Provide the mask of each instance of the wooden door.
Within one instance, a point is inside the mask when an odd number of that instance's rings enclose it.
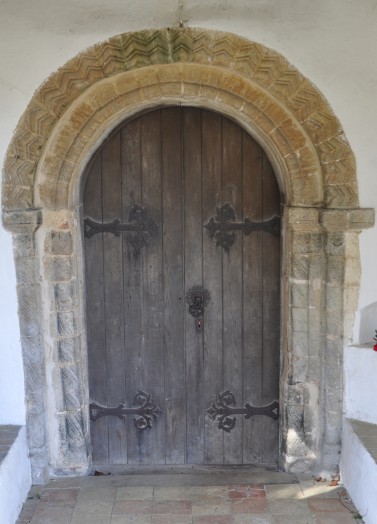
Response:
[[[87,328],[91,429],[94,464],[238,464],[277,463],[278,453],[280,233],[280,194],[270,163],[258,144],[234,122],[214,112],[195,108],[170,107],[153,111],[128,122],[105,142],[90,165],[84,196],[84,225],[87,305]]]

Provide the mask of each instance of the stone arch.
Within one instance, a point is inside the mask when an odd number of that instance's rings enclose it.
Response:
[[[138,112],[158,105],[177,104],[197,105],[218,111],[233,118],[261,143],[274,164],[285,197],[282,325],[281,422],[282,462],[287,469],[298,471],[324,467],[332,470],[337,466],[342,416],[341,359],[344,338],[357,300],[358,279],[346,271],[349,265],[358,263],[357,248],[346,250],[360,230],[373,224],[373,210],[359,210],[354,157],[339,122],[321,93],[277,52],[234,35],[207,30],[178,28],[132,33],[116,36],[81,53],[52,75],[37,91],[20,121],[8,150],[3,173],[3,223],[13,233],[20,305],[20,321],[26,384],[28,436],[35,482],[43,481],[48,474],[86,473],[90,464],[84,297],[80,223],[82,174],[90,158],[109,132],[125,119]]]
[[[221,83],[222,90],[236,93],[254,106],[253,117],[257,119],[272,112],[269,104],[275,105],[275,119],[271,122],[265,121],[265,132],[273,132],[273,124],[279,124],[276,140],[292,139],[301,132],[306,136],[305,144],[311,144],[317,154],[323,190],[323,206],[330,208],[347,208],[357,206],[358,202],[354,157],[339,122],[322,94],[302,75],[279,54],[261,45],[230,34],[213,31],[187,28],[179,29],[152,30],[119,35],[92,47],[71,60],[55,73],[38,89],[18,125],[7,155],[3,173],[3,205],[5,210],[33,208],[34,202],[34,188],[36,167],[52,131],[69,108],[86,92],[92,87],[106,79],[112,79],[117,84],[116,76],[125,72],[137,72],[144,77],[144,88],[138,93],[138,83],[133,85],[135,101],[148,96],[148,91],[157,89],[147,87],[149,75],[152,83],[156,83],[155,66],[172,64],[189,65],[190,72],[195,72],[195,66],[203,66],[203,81],[207,76],[210,81],[216,67],[227,73],[228,81]],[[299,152],[300,144],[285,161],[290,164],[290,171],[299,170],[296,179],[306,177],[301,168],[305,163]],[[192,94],[205,99],[213,99],[215,86],[204,82],[203,89],[193,86]],[[171,78],[168,74],[157,79],[162,100],[169,91]],[[277,114],[279,106],[292,115],[292,121]],[[111,89],[111,81],[106,83],[103,91],[97,88],[97,95],[106,97],[104,89]],[[256,88],[254,93],[247,93],[246,85],[251,89]],[[256,93],[264,95],[259,101]]]
[[[126,118],[143,109],[163,104],[174,104],[205,105],[231,117],[236,120],[261,142],[270,154],[280,176],[280,182],[289,205],[322,206],[324,197],[320,163],[315,148],[301,125],[288,110],[258,86],[235,73],[216,67],[186,64],[163,64],[122,73],[98,82],[86,90],[67,110],[49,139],[49,144],[39,162],[35,177],[34,196],[37,208],[64,209],[79,201],[79,195],[74,192],[79,186],[78,180],[88,159],[92,155],[94,145],[100,143],[109,131]]]

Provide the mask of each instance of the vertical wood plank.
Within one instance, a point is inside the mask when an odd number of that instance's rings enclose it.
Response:
[[[216,246],[215,240],[210,237],[209,231],[205,230],[203,236],[203,284],[210,293],[210,303],[205,312],[204,337],[204,403],[206,410],[223,390],[223,363],[222,296],[222,248]],[[202,115],[202,173],[203,225],[216,215],[216,208],[222,206],[222,165],[221,142],[221,118],[218,114],[203,110]],[[223,464],[224,456],[223,442],[224,440],[223,431],[219,430],[217,422],[212,421],[207,415],[205,419],[205,442],[204,446],[205,464]]]
[[[279,359],[280,337],[280,237],[264,232],[263,237],[263,365],[263,402],[267,403],[279,398]],[[263,219],[266,220],[275,215],[280,216],[280,195],[276,178],[271,165],[265,153],[263,159]],[[270,463],[278,461],[278,435],[279,423],[270,418],[264,417],[264,461]]]
[[[165,384],[165,414],[166,464],[184,464],[185,458],[186,412],[184,350],[183,311],[184,302],[183,277],[183,241],[182,192],[182,152],[180,107],[162,109],[162,173],[163,203],[162,226],[163,232],[164,318]]]
[[[125,362],[124,339],[123,270],[123,254],[122,235],[116,236],[111,233],[104,233],[103,245],[105,291],[104,295],[105,307],[105,328],[106,346],[108,406],[115,406],[125,400]],[[102,150],[102,195],[103,217],[104,222],[110,222],[115,219],[122,220],[120,149],[120,133],[118,132],[109,138]],[[109,464],[120,464],[125,462],[127,458],[126,423],[124,419],[120,419],[116,417],[107,417],[109,430]]]
[[[235,232],[236,240],[227,253],[223,250],[223,382],[224,391],[228,389],[236,396],[237,405],[243,405],[242,386],[242,269],[242,249],[244,237],[242,231]],[[230,204],[235,212],[237,223],[243,220],[242,149],[242,129],[227,118],[222,118],[223,199],[223,204]],[[242,449],[243,417],[238,416],[234,429],[229,433],[224,433],[224,464],[242,464]]]
[[[142,388],[141,373],[142,362],[141,357],[145,340],[143,334],[144,330],[143,317],[143,259],[142,254],[137,255],[128,240],[126,231],[123,235],[123,259],[124,295],[125,359],[126,357],[125,379],[126,401],[127,405],[131,405],[135,394]],[[138,118],[126,124],[121,133],[122,187],[123,222],[128,222],[129,213],[135,205],[141,205],[142,200],[141,193],[141,150],[140,119]],[[142,457],[145,451],[140,445],[141,441],[134,426],[133,417],[127,417],[126,423],[127,433],[127,453],[128,463],[133,464],[142,462]]]
[[[203,234],[201,152],[201,109],[185,108],[183,114],[183,149],[184,195],[184,213],[185,227],[184,231],[185,245],[184,249],[185,257],[185,290],[182,298],[184,302],[186,369],[187,405],[187,464],[202,464],[204,460],[204,414],[206,407],[204,403],[203,364],[203,331],[197,332],[195,325],[195,319],[190,315],[185,298],[187,292],[195,285],[208,285],[203,279],[202,269],[203,259],[202,248]],[[207,309],[204,315],[204,330],[207,331]]]
[[[161,166],[161,111],[156,111],[141,116],[141,132],[142,186],[142,204],[155,218],[159,229],[147,249],[143,249],[143,263],[144,297],[143,306],[145,343],[142,349],[142,388],[145,392],[149,393],[161,408],[163,412],[155,422],[152,429],[138,434],[141,449],[145,449],[141,462],[148,464],[165,464],[165,423],[166,419],[165,404],[164,378],[165,358],[163,342],[163,324],[164,306],[163,302],[162,227],[161,223],[162,209]]]
[[[107,405],[107,377],[105,343],[104,316],[103,241],[103,234],[98,234],[90,238],[84,237],[85,257],[86,292],[87,325],[88,366],[89,388],[90,400],[102,405]],[[101,173],[101,154],[99,153],[89,171],[84,194],[84,217],[89,217],[96,222],[102,222]],[[90,429],[94,463],[108,463],[108,425],[106,419],[102,418],[94,422],[90,421]]]
[[[263,271],[262,244],[262,232],[256,231],[244,237],[243,244],[243,338],[244,342],[243,353],[243,394],[244,402],[248,402],[252,405],[259,406],[263,404],[262,385],[263,348],[262,343],[263,303],[262,291]],[[262,181],[263,153],[260,147],[245,131],[243,137],[243,183],[244,217],[260,222],[263,218]],[[243,460],[245,464],[261,463],[263,456],[263,418],[258,416],[244,421],[243,450]]]

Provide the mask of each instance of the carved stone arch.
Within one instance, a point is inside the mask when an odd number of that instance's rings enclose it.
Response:
[[[178,29],[152,30],[119,35],[92,47],[71,60],[49,78],[37,91],[20,121],[9,149],[4,166],[3,189],[3,204],[5,210],[31,208],[34,203],[33,198],[36,167],[53,129],[71,106],[91,87],[107,78],[114,78],[121,73],[141,70],[149,66],[144,72],[144,87],[138,95],[138,84],[133,85],[136,101],[156,93],[156,87],[147,88],[148,76],[155,83],[154,67],[166,64],[187,64],[193,72],[196,65],[204,66],[204,78],[211,78],[214,67],[228,73],[228,80],[220,84],[223,90],[235,90],[240,98],[249,98],[243,92],[245,82],[260,89],[265,96],[259,101],[250,93],[256,109],[255,118],[268,111],[268,105],[272,100],[291,114],[294,121],[298,123],[316,151],[320,167],[324,194],[323,205],[332,208],[347,208],[357,206],[358,202],[354,157],[339,122],[322,94],[302,75],[278,53],[261,45],[227,33],[189,28]],[[296,130],[292,123],[284,119],[279,124],[284,137],[294,137]],[[292,170],[305,163],[297,153],[287,158]],[[172,78],[161,76],[160,96],[162,100]],[[203,88],[199,93],[202,99],[213,99],[214,91],[206,93],[205,81]],[[301,172],[296,177],[301,178],[306,174]],[[91,111],[90,104],[84,109]],[[280,120],[278,113],[274,119]]]
[[[24,359],[27,405],[27,427],[35,482],[43,481],[48,474],[86,473],[90,464],[90,444],[88,434],[88,398],[83,277],[80,222],[82,174],[88,161],[109,132],[125,119],[142,110],[166,104],[194,105],[216,110],[236,120],[261,143],[274,164],[285,198],[282,324],[281,421],[282,463],[288,470],[299,471],[324,467],[332,470],[337,466],[342,416],[341,357],[344,337],[350,324],[358,293],[358,278],[348,272],[348,265],[358,263],[357,242],[352,242],[359,231],[373,224],[373,210],[359,210],[354,157],[340,125],[322,94],[277,52],[231,34],[198,29],[163,29],[119,35],[92,47],[74,58],[49,78],[37,91],[20,121],[8,150],[3,173],[3,223],[13,232],[18,280],[21,334]]]
[[[165,64],[145,67],[101,80],[89,88],[68,108],[49,138],[49,142],[39,162],[35,179],[34,196],[36,207],[52,209],[64,209],[79,203],[80,176],[94,149],[113,128],[130,116],[144,109],[163,104],[183,104],[211,108],[234,119],[245,128],[264,146],[276,168],[287,204],[307,207],[323,205],[324,198],[321,167],[315,148],[302,126],[291,113],[267,92],[251,81],[234,72],[211,66],[184,64]]]

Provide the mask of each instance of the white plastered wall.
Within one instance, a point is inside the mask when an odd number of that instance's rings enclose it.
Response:
[[[344,128],[357,159],[360,202],[361,207],[374,207],[377,200],[377,179],[375,171],[377,163],[377,105],[375,101],[375,87],[377,83],[377,2],[373,0],[354,1],[350,0],[320,0],[316,2],[305,0],[205,0],[138,0],[137,5],[132,0],[109,0],[105,3],[99,0],[67,0],[63,2],[55,0],[0,0],[0,164],[2,162],[16,124],[35,90],[50,74],[83,49],[114,34],[146,28],[176,25],[181,18],[186,25],[228,31],[271,47],[283,55],[317,86],[325,95]],[[0,423],[24,423],[23,388],[23,376],[17,312],[14,267],[10,236],[0,228],[0,332],[2,363],[0,370]],[[375,267],[377,232],[376,228],[360,234],[362,274],[359,306],[363,308],[377,300],[377,279]],[[364,342],[373,336],[366,331],[362,337]]]
[[[2,524],[14,524],[21,509],[30,487],[31,479],[30,461],[28,459],[28,454],[26,432],[25,427],[21,427],[17,437],[6,457],[0,465],[0,518]]]

